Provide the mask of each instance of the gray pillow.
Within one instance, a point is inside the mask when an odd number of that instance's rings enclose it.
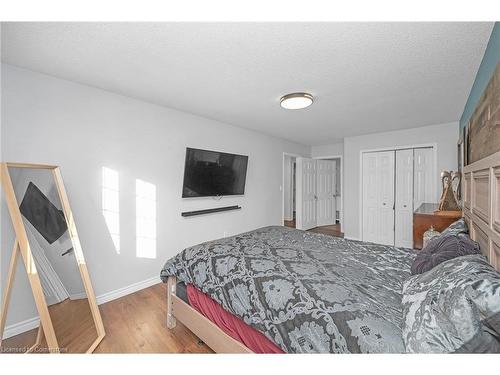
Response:
[[[411,267],[411,273],[412,275],[424,273],[430,270],[439,264],[447,260],[466,255],[481,254],[479,244],[471,239],[468,235],[462,233],[454,234],[449,233],[447,234],[443,233],[438,236],[432,238],[428,243],[424,249],[420,251],[414,260]]]
[[[448,353],[481,352],[500,353],[500,274],[489,264],[483,255],[470,255],[452,259],[442,263],[424,274],[412,276],[404,282],[402,299],[403,319],[402,331],[406,352],[411,353]]]
[[[464,218],[460,218],[460,219],[449,225],[446,229],[441,232],[441,236],[442,235],[456,234],[454,235],[462,234],[468,234],[469,230]]]

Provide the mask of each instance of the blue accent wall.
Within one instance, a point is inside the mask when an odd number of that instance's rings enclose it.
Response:
[[[500,22],[496,22],[492,31],[492,33],[479,68],[473,85],[460,120],[460,129],[462,129],[469,120],[476,106],[494,71],[497,64],[500,60]]]

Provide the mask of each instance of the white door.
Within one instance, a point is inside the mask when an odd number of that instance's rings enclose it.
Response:
[[[395,151],[386,151],[382,152],[363,153],[362,191],[363,204],[363,225],[362,236],[364,241],[372,242],[389,245],[394,245],[394,185]]]
[[[317,207],[317,226],[331,225],[335,224],[336,218],[336,197],[335,193],[336,165],[335,161],[331,160],[317,160],[316,165],[317,185],[316,183]]]
[[[436,180],[434,168],[434,151],[432,147],[420,148],[414,149],[414,209],[417,209],[423,203],[432,203],[437,201],[436,189]]]
[[[413,149],[396,150],[396,183],[395,206],[395,246],[409,248],[413,248]]]
[[[385,152],[379,152],[377,169],[378,173],[377,177],[378,177],[377,185],[379,189],[380,219],[380,226],[379,230],[380,236],[379,243],[387,245],[394,245],[394,192],[395,152],[393,151],[389,151]]]
[[[305,158],[296,158],[296,228],[305,230],[313,228],[317,226],[317,219],[316,215],[317,209],[316,180],[316,160]]]
[[[363,216],[362,237],[363,241],[372,242],[379,242],[378,231],[379,205],[377,182],[377,153],[364,153],[362,161],[363,170],[362,171],[362,184],[363,192],[362,196]]]

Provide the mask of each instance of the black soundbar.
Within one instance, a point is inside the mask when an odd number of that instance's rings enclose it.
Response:
[[[241,208],[241,206],[236,205],[232,206],[228,206],[209,209],[182,212],[180,216],[187,217],[206,214],[219,212],[242,209]]]

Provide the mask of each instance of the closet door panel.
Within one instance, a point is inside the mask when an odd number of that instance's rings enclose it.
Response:
[[[335,223],[335,161],[327,160],[316,160],[317,184],[316,183],[317,192],[317,226],[331,225]]]
[[[377,184],[377,153],[364,153],[362,163],[363,167],[362,176],[362,196],[363,214],[362,237],[363,241],[374,242],[378,242],[379,238],[379,231],[380,211]]]
[[[395,151],[377,152],[377,177],[378,201],[380,213],[379,230],[379,239],[378,243],[389,245],[394,245],[394,185]]]
[[[363,224],[362,239],[365,241],[390,245],[394,245],[394,212],[393,208],[394,202],[394,151],[386,151],[382,152],[364,153],[363,158],[362,186],[363,192],[362,196],[363,214]]]
[[[437,201],[437,198],[435,190],[436,185],[434,175],[434,156],[433,147],[421,148],[414,149],[414,208],[416,209],[423,203],[432,203]]]
[[[395,206],[395,246],[413,248],[413,161],[413,149],[401,150],[396,151],[396,183]]]

